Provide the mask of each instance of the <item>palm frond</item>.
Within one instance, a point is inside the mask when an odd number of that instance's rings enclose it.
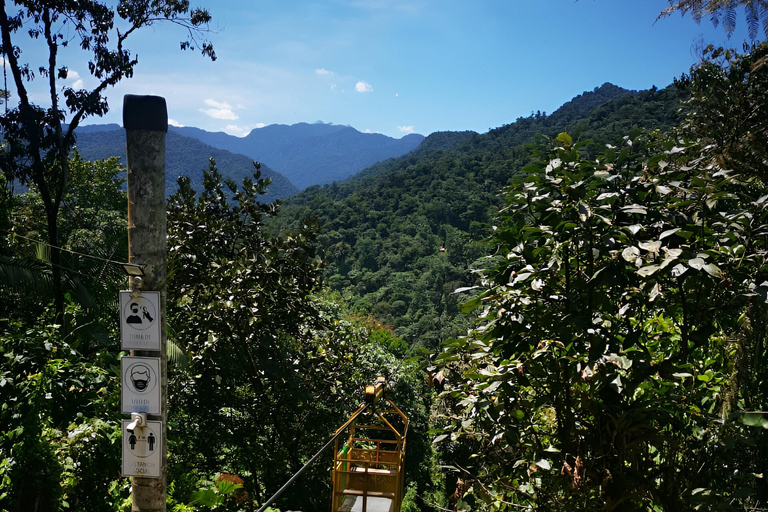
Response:
[[[0,256],[0,288],[6,288],[14,291],[18,293],[33,293],[41,295],[50,295],[53,289],[50,268],[46,265],[38,261],[32,260],[27,260],[4,256]]]
[[[50,264],[51,260],[51,250],[49,246],[45,244],[41,243],[34,243],[35,248],[36,258],[40,261]]]
[[[760,16],[762,23],[763,32],[766,38],[768,38],[768,7],[765,0],[760,0]]]
[[[710,16],[710,21],[716,29],[719,25],[720,21],[720,12],[718,11],[713,11]]]
[[[169,363],[177,364],[183,368],[188,365],[189,359],[186,353],[172,340],[168,338],[167,342],[166,351]]]
[[[757,38],[757,34],[759,29],[760,15],[760,6],[758,0],[752,0],[745,5],[745,8],[747,23],[749,37],[753,40]]]
[[[732,35],[735,30],[736,24],[736,11],[734,7],[730,5],[723,8],[723,26],[725,30],[728,37]]]

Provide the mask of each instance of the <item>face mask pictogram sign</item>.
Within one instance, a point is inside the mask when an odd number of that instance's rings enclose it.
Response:
[[[130,291],[120,291],[121,345],[122,350],[150,350],[159,351],[161,346],[160,323],[160,292],[144,291],[137,294]]]
[[[122,475],[128,477],[140,477],[157,478],[161,477],[162,421],[146,421],[147,425],[142,427],[136,427],[132,432],[127,429],[132,420],[122,419],[123,441],[122,446],[123,458]]]
[[[123,356],[121,360],[122,392],[122,413],[127,414],[134,412],[141,412],[151,414],[161,414],[161,408],[160,357],[145,357]]]

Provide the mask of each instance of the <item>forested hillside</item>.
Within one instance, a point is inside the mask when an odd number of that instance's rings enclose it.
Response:
[[[166,196],[171,195],[176,188],[176,182],[179,176],[189,177],[194,187],[198,190],[202,188],[203,171],[207,169],[211,158],[215,160],[218,168],[224,177],[239,183],[245,177],[251,176],[254,170],[253,160],[243,155],[234,153],[207,145],[195,139],[169,131],[166,137]],[[99,127],[82,127],[77,133],[76,148],[84,159],[89,160],[105,159],[114,156],[119,157],[121,163],[125,166],[125,131],[117,125],[107,125],[108,130],[103,130]],[[295,194],[299,190],[285,177],[262,163],[261,176],[273,180],[264,200],[271,200],[285,198]]]
[[[333,511],[448,512],[755,512],[767,510],[768,490],[768,42],[743,45],[743,52],[710,45],[672,87],[633,92],[607,83],[572,99],[550,114],[538,111],[485,133],[435,132],[410,153],[380,162],[343,181],[299,190],[275,174],[271,185],[245,158],[170,131],[166,188],[139,172],[144,164],[160,177],[149,133],[130,134],[145,142],[130,174],[121,163],[126,134],[79,123],[109,114],[106,91],[134,74],[139,49],[127,37],[165,23],[186,33],[180,47],[214,59],[209,12],[179,0],[62,2],[13,0],[0,15],[1,53],[8,76],[0,97],[0,329],[0,512],[297,512]],[[415,64],[428,77],[433,105],[448,104],[439,67],[409,42],[394,56],[403,74],[355,43],[362,60],[332,43],[333,60],[311,73],[330,53],[305,50],[349,36],[342,24],[389,33],[366,42],[392,53],[384,42],[413,29],[430,45],[445,44],[461,28],[459,46],[438,47],[469,91],[487,93],[494,78],[481,68],[502,65],[509,46],[492,31],[482,38],[497,18],[504,32],[511,26],[490,5],[482,19],[463,16],[443,30],[434,30],[460,13],[447,4],[418,6],[428,26],[412,11],[368,17],[346,5],[308,11],[323,37],[308,35],[299,47],[274,28],[306,27],[284,1],[272,12],[288,24],[253,24],[252,6],[230,0],[233,10],[260,39],[240,36],[221,53],[231,59],[233,48],[278,53],[295,72],[287,75],[375,120],[377,104],[393,110],[399,132],[414,130],[390,105],[423,106],[412,96]],[[752,41],[761,27],[768,38],[768,13],[762,2],[680,0],[665,9],[716,22],[733,36],[738,6],[743,7]],[[222,72],[215,91],[196,81],[177,93],[212,106],[197,113],[225,123],[253,111],[225,86],[230,73]],[[621,51],[635,75],[662,61],[649,45],[629,45],[616,30],[598,41]],[[260,95],[259,75],[277,72],[247,59],[234,63],[249,79],[236,87],[264,104],[281,98]],[[299,131],[339,148],[347,126],[300,124]],[[153,111],[151,128],[162,130],[168,123],[163,97],[144,97],[135,113]],[[566,38],[569,58],[591,77],[594,54]],[[552,72],[529,75],[537,80],[568,79],[550,52],[531,55]],[[165,78],[202,77],[203,67],[173,73],[171,59],[162,58],[162,79],[145,82],[162,89]],[[521,21],[552,34],[550,6]],[[377,93],[360,66],[375,62],[400,92],[371,75]],[[592,15],[566,18],[580,36],[605,6]],[[612,14],[596,21],[626,30],[640,25]],[[124,340],[136,337],[160,343],[139,352]],[[296,95],[286,94],[281,116],[297,106]],[[140,301],[147,331],[134,331]],[[503,102],[518,89],[499,81]],[[339,166],[359,156],[340,155]],[[274,197],[296,193],[285,204]]]
[[[307,189],[286,203],[280,226],[297,222],[300,218],[316,216],[323,228],[321,240],[327,249],[327,275],[332,289],[342,292],[354,308],[394,327],[397,334],[412,343],[434,349],[445,339],[461,334],[467,328],[467,319],[459,314],[459,303],[467,296],[453,293],[455,289],[475,284],[476,278],[471,269],[483,264],[477,260],[488,252],[483,240],[492,233],[492,220],[502,203],[500,192],[519,172],[529,158],[529,146],[537,135],[555,136],[564,130],[572,133],[577,140],[591,140],[594,148],[613,142],[633,128],[666,129],[677,123],[680,101],[685,95],[674,87],[638,92],[625,90],[611,84],[605,84],[575,98],[550,115],[537,113],[481,135],[470,132],[431,134],[414,153],[373,166],[346,182]]]

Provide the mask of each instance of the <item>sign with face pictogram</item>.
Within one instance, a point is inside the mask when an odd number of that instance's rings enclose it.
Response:
[[[157,351],[161,350],[160,309],[160,293],[155,291],[143,291],[139,293],[133,293],[129,291],[120,291],[121,345],[122,350],[150,350]]]
[[[122,394],[122,413],[127,414],[134,412],[141,412],[151,414],[161,414],[161,405],[160,358],[125,356],[121,358]]]
[[[133,431],[129,431],[127,427],[132,421],[128,419],[122,419],[122,426],[123,441],[122,446],[122,475],[128,477],[161,478],[162,461],[161,457],[162,449],[162,421],[147,421],[147,425],[143,427],[136,427]]]

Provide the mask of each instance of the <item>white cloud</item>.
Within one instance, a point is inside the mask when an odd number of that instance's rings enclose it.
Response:
[[[171,118],[168,118],[168,123],[170,126],[179,127],[184,127],[184,125],[175,120]]]
[[[364,133],[370,133],[368,134],[372,133],[370,129],[366,129]]]
[[[360,93],[366,93],[374,91],[372,85],[366,82],[362,81],[358,81],[355,86],[356,91]]]
[[[71,70],[67,70],[67,80],[69,84],[61,87],[70,87],[75,90],[84,89],[84,82],[81,77],[81,76],[77,71]]]
[[[266,126],[266,124],[264,123],[258,123],[253,127],[256,128],[262,128]]]
[[[334,73],[324,68],[320,68],[315,70],[315,73],[321,75],[328,76],[333,74]]]
[[[250,133],[250,129],[247,127],[243,127],[231,124],[225,126],[224,131],[229,134],[239,137],[244,137]]]
[[[395,97],[398,97],[399,99],[399,93],[395,93]]]
[[[415,128],[415,127],[411,125],[412,126],[398,126],[398,130],[403,133],[413,133]]]
[[[211,117],[216,119],[229,120],[236,120],[240,117],[232,110],[233,108],[229,103],[221,102],[211,99],[206,99],[204,104],[213,108],[206,109],[200,108],[199,111]]]

